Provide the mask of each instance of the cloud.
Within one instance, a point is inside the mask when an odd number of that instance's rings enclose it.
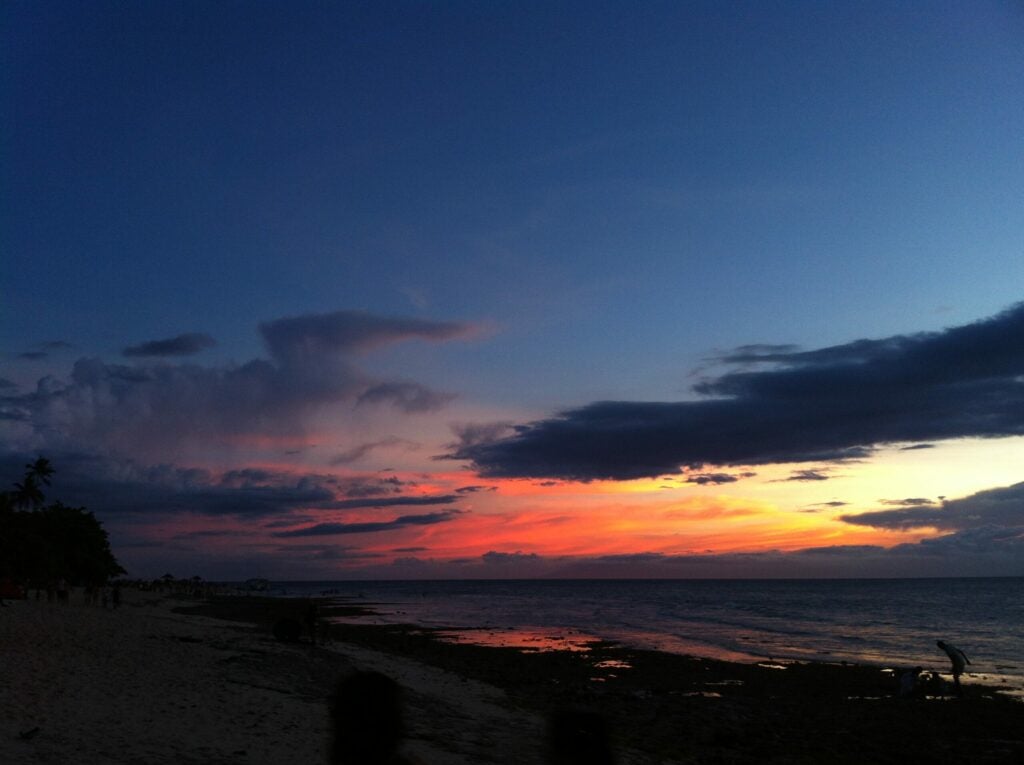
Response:
[[[892,499],[885,499],[879,500],[880,504],[891,506],[911,507],[929,505],[934,505],[935,501],[927,498],[914,497],[916,498]]]
[[[319,506],[328,509],[344,509],[377,508],[412,505],[427,505],[448,504],[459,501],[460,497],[450,494],[448,495],[418,496],[407,496],[380,498],[353,499],[339,500]]]
[[[481,492],[492,492],[497,490],[497,486],[472,485],[457,488],[455,490],[457,494],[469,494]]]
[[[789,477],[781,480],[785,482],[806,482],[830,480],[832,477],[824,471],[820,469],[804,469],[792,471]]]
[[[481,556],[481,560],[486,564],[505,565],[536,561],[540,559],[539,555],[535,553],[525,553],[518,551],[511,553],[492,551],[488,551]]]
[[[454,394],[436,392],[416,383],[399,381],[393,382],[379,383],[368,388],[360,394],[357,400],[357,405],[384,403],[389,403],[406,412],[415,413],[435,411],[441,408],[455,398]]]
[[[737,474],[732,474],[718,472],[714,473],[702,473],[689,475],[686,479],[686,483],[690,483],[700,485],[720,485],[739,481],[742,478],[754,477],[757,474],[753,472],[745,472]]]
[[[414,496],[396,496],[402,485],[385,479],[346,478],[310,473],[296,474],[260,469],[230,470],[220,473],[202,469],[163,464],[152,466],[83,454],[59,453],[50,456],[58,470],[47,498],[62,499],[76,505],[83,505],[107,518],[122,515],[144,515],[150,517],[186,513],[210,516],[235,516],[241,518],[263,518],[288,517],[292,525],[306,519],[308,511],[353,509],[450,504],[458,502],[458,495]],[[20,453],[0,454],[0,476],[8,476],[12,482],[21,476],[32,455]],[[381,480],[380,492],[388,492],[388,496],[369,496]],[[264,528],[273,528],[276,522],[269,519]]]
[[[377,449],[400,445],[411,451],[419,448],[419,444],[392,436],[372,442],[360,444],[337,455],[330,460],[330,465],[341,465],[354,463],[362,459],[371,452]]]
[[[18,387],[17,384],[5,378],[0,378],[0,389],[15,389]]]
[[[874,545],[839,545],[810,548],[788,552],[773,550],[750,552],[669,554],[655,551],[589,556],[548,556],[518,553],[487,553],[488,558],[452,561],[429,561],[413,558],[396,561],[393,570],[374,568],[361,572],[361,576],[393,577],[400,576],[502,578],[542,577],[561,578],[794,578],[956,576],[1021,576],[1024,557],[1024,532],[1020,529],[1007,529],[989,526],[957,532],[940,537],[888,548]]]
[[[361,353],[383,346],[411,339],[440,341],[471,336],[478,331],[473,325],[456,322],[439,322],[426,320],[376,316],[368,313],[349,311],[339,311],[333,313],[292,317],[261,323],[259,328],[268,348],[275,359],[282,360],[315,357],[336,353],[348,354]]]
[[[900,448],[900,451],[908,451],[921,450],[935,448],[935,444],[927,443],[923,443],[919,444],[915,444],[906,446]]]
[[[1024,559],[1024,527],[1018,526],[1013,528],[991,525],[984,525],[966,529],[938,537],[921,540],[917,545],[901,545],[896,548],[896,553],[911,553],[919,555],[930,555],[942,560],[969,555],[986,555],[994,552],[1003,554],[1020,564]]]
[[[358,522],[350,523],[334,522],[322,523],[307,527],[274,533],[273,536],[283,538],[384,532],[410,526],[431,525],[446,522],[459,515],[461,511],[451,509],[432,513],[400,516],[390,521],[376,522]]]
[[[722,362],[733,364],[761,363],[766,359],[790,355],[799,352],[799,347],[792,344],[748,344],[737,347],[729,353],[711,359],[711,361]]]
[[[67,381],[45,376],[31,393],[3,398],[4,411],[26,412],[33,428],[6,435],[9,445],[26,449],[106,449],[113,453],[159,460],[166,454],[179,454],[184,443],[230,445],[251,434],[267,438],[302,435],[310,415],[326,406],[341,404],[387,404],[411,414],[436,409],[452,397],[412,382],[377,380],[353,364],[353,354],[415,337],[439,341],[473,333],[469,324],[380,318],[365,314],[341,312],[282,319],[259,326],[271,358],[255,359],[241,365],[207,366],[191,363],[163,363],[152,365],[114,364],[90,357],[77,360]],[[148,343],[138,349],[181,351],[189,344],[176,337],[155,349]]]
[[[942,331],[867,340],[802,352],[786,347],[747,347],[721,360],[766,368],[728,372],[693,386],[698,399],[679,402],[602,401],[561,412],[555,416],[501,431],[462,426],[446,458],[466,460],[484,477],[525,477],[582,480],[654,477],[709,465],[754,465],[776,463],[823,462],[865,458],[881,445],[972,437],[1024,435],[1024,303],[991,318]]]
[[[1024,529],[1024,482],[1005,487],[989,489],[963,498],[943,501],[941,505],[928,502],[893,509],[872,511],[863,513],[842,515],[838,518],[847,523],[878,528],[903,530],[919,528],[932,528],[958,531],[988,527],[998,527]]]
[[[199,333],[187,333],[171,338],[145,342],[138,345],[126,347],[122,351],[122,355],[126,357],[169,357],[194,355],[205,349],[216,345],[215,340],[207,334]]]
[[[383,477],[379,476],[368,477],[364,476],[353,476],[345,479],[344,495],[348,497],[367,497],[400,494],[405,487],[413,486],[414,484],[402,480],[394,476]]]
[[[48,358],[48,353],[44,351],[27,351],[16,354],[18,359],[31,361],[42,360]]]

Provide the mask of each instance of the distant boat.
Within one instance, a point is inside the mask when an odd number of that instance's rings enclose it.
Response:
[[[269,588],[269,580],[262,578],[250,578],[244,583],[247,590],[253,592],[266,592]]]

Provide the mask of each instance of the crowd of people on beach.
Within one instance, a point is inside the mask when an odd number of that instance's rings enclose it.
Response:
[[[9,599],[16,600],[26,600],[30,599],[68,605],[71,601],[76,588],[69,583],[67,579],[61,577],[54,580],[35,584],[27,588],[19,588],[17,596]],[[105,607],[119,608],[121,601],[121,583],[117,581],[99,584],[87,584],[81,587],[84,603],[91,606],[95,605]]]

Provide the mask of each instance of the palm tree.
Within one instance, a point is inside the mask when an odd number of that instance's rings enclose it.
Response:
[[[36,481],[46,486],[50,485],[50,478],[55,471],[51,464],[49,459],[39,456],[36,460],[26,465],[27,472],[26,476],[33,476]]]
[[[13,501],[14,506],[20,506],[29,505],[34,508],[38,508],[43,504],[44,496],[39,486],[33,473],[27,473],[22,482],[14,484]]]

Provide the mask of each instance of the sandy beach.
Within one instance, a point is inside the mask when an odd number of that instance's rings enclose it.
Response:
[[[1024,762],[1024,705],[968,681],[965,698],[899,700],[892,695],[891,677],[877,668],[814,664],[777,667],[719,662],[600,644],[585,653],[533,653],[439,642],[428,633],[406,627],[335,625],[329,646],[276,642],[270,627],[280,615],[294,615],[302,603],[252,598],[226,598],[203,602],[127,590],[122,608],[107,610],[75,600],[68,606],[27,601],[0,609],[0,654],[5,678],[0,687],[0,761],[7,763],[325,763],[329,732],[326,699],[338,678],[356,669],[378,670],[396,679],[406,691],[408,733],[403,751],[423,764],[542,763],[545,718],[556,709],[576,708],[600,712],[612,727],[619,763],[971,762]]]
[[[335,646],[330,650],[279,642],[263,627],[173,612],[183,601],[126,590],[124,606],[116,610],[85,606],[75,600],[68,606],[27,601],[0,610],[0,655],[5,675],[0,692],[0,761],[7,763],[37,762],[140,763],[325,763],[328,738],[327,697],[339,677],[355,668],[380,670],[400,680],[407,691],[410,734],[406,750],[426,762],[455,765],[511,757],[511,761],[529,761],[527,750],[542,734],[542,721],[534,716],[509,710],[501,690],[427,666],[357,646]]]

